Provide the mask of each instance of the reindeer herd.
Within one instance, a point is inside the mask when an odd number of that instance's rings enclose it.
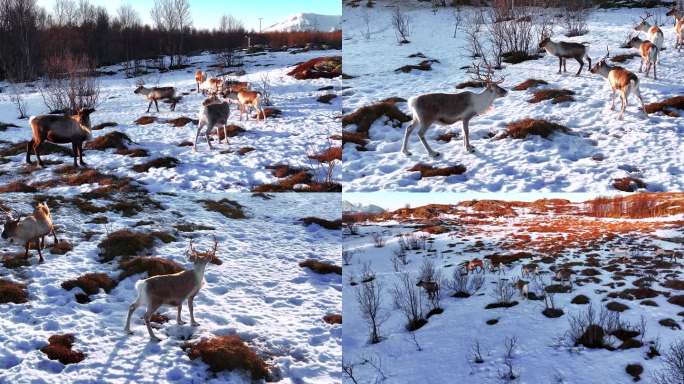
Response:
[[[429,156],[438,158],[441,154],[431,149],[425,138],[425,134],[432,124],[451,125],[462,120],[463,140],[465,152],[474,152],[474,148],[470,145],[468,125],[471,119],[491,109],[495,99],[506,96],[507,91],[498,86],[505,78],[494,80],[492,65],[486,65],[486,73],[483,74],[478,65],[473,64],[474,79],[483,85],[484,90],[479,93],[468,91],[456,93],[427,93],[409,98],[408,105],[413,118],[406,128],[400,151],[407,156],[411,156],[408,147],[409,138],[414,129],[419,126],[418,137]],[[639,79],[636,74],[622,67],[609,64],[610,52],[607,46],[606,54],[594,66],[587,52],[589,43],[580,43],[559,41],[555,42],[548,38],[543,38],[538,47],[559,58],[559,68],[558,73],[567,72],[567,58],[576,59],[580,66],[575,76],[579,76],[584,66],[584,59],[588,60],[588,69],[590,73],[600,75],[608,80],[611,90],[611,110],[615,110],[615,94],[619,93],[621,100],[621,109],[617,120],[622,120],[628,101],[629,94],[638,98],[646,119],[648,115],[639,88]],[[640,73],[644,70],[647,78],[653,67],[653,78],[657,79],[657,63],[664,44],[664,35],[661,28],[648,22],[651,14],[647,13],[635,27],[633,31],[646,33],[648,40],[643,40],[636,36],[630,39],[629,46],[638,49],[641,58]],[[676,37],[675,47],[679,52],[684,44],[684,16],[676,8],[672,8],[665,15],[673,17],[675,22],[674,28]]]

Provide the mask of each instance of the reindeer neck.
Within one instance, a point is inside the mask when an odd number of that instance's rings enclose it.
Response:
[[[486,87],[483,91],[479,93],[475,93],[472,100],[477,113],[482,113],[486,111],[490,107],[493,102],[495,98],[495,92],[491,89]]]
[[[193,273],[194,273],[197,280],[197,281],[201,282],[203,279],[204,274],[206,266],[206,263],[195,263],[193,267]]]

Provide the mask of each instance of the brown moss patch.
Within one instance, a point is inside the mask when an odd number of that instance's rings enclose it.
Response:
[[[103,150],[112,148],[115,149],[127,149],[129,144],[133,143],[129,136],[125,134],[118,131],[114,131],[106,134],[107,135],[100,136],[84,144],[84,148],[92,150]]]
[[[141,253],[146,252],[152,249],[154,245],[154,236],[147,233],[136,232],[125,229],[110,233],[103,241],[98,244],[100,252],[100,260],[103,262],[108,262],[119,256],[136,256]]]
[[[667,327],[673,330],[677,330],[681,329],[681,327],[677,322],[677,321],[671,318],[667,318],[659,320],[659,324],[662,326]]]
[[[145,149],[141,148],[136,148],[134,149],[120,149],[115,152],[117,154],[136,158],[139,157],[148,157],[150,152]]]
[[[230,200],[225,198],[217,201],[213,200],[199,200],[204,206],[206,210],[211,211],[217,212],[228,218],[233,219],[243,219],[247,218],[243,206],[235,201]]]
[[[514,139],[522,139],[526,138],[530,135],[536,135],[547,139],[551,134],[558,133],[569,133],[570,131],[568,128],[559,124],[553,123],[546,120],[527,118],[506,124],[506,135],[503,137],[510,137]]]
[[[23,253],[18,253],[13,255],[9,254],[4,255],[2,263],[3,267],[10,269],[14,269],[23,267],[32,265],[31,264],[28,258],[25,258]]]
[[[127,277],[137,274],[146,273],[148,277],[177,273],[183,271],[182,266],[174,261],[158,257],[136,257],[129,260],[123,261],[118,265],[122,272],[119,275],[118,279],[122,280]]]
[[[333,99],[337,98],[337,96],[336,94],[328,93],[330,94],[325,94],[318,97],[317,100],[317,101],[321,103],[330,104]]]
[[[173,157],[162,157],[160,158],[154,159],[145,163],[139,164],[132,167],[133,170],[140,173],[147,172],[152,168],[174,168],[181,164],[179,160]]]
[[[332,146],[327,149],[317,154],[312,155],[308,155],[309,159],[315,160],[321,163],[328,163],[337,160],[342,161],[342,147],[332,147]]]
[[[85,359],[86,355],[83,353],[72,349],[75,338],[72,334],[66,334],[62,335],[54,335],[49,337],[48,341],[48,345],[39,350],[47,355],[50,360],[57,360],[66,365],[69,364],[75,364]]]
[[[243,370],[249,373],[254,381],[268,378],[268,365],[236,335],[230,335],[228,336],[217,336],[202,340],[193,344],[187,343],[182,346],[191,360],[199,358],[214,372],[224,371]]]
[[[660,102],[650,103],[645,105],[646,111],[649,113],[663,112],[667,115],[674,117],[679,117],[680,114],[673,110],[684,110],[684,96],[676,96],[671,98],[664,100]]]
[[[323,321],[329,324],[342,324],[342,315],[340,314],[328,314],[323,317]]]
[[[466,167],[462,165],[457,165],[448,167],[438,168],[425,164],[419,163],[407,170],[410,172],[420,172],[421,178],[429,177],[446,176],[458,175],[462,174],[466,171]]]
[[[263,117],[260,113],[260,117],[267,118],[273,118],[278,117],[282,115],[282,110],[272,107],[266,107],[264,108],[263,109]],[[252,115],[253,120],[254,119],[258,118],[257,117],[256,113]]]
[[[447,133],[441,134],[435,138],[437,139],[435,140],[446,142],[444,143],[448,143],[453,139],[458,137],[458,134],[454,132],[449,132]]]
[[[28,293],[25,284],[15,282],[3,279],[0,279],[0,304],[11,303],[19,304],[28,302]]]
[[[684,307],[684,295],[677,295],[673,296],[668,299],[668,303]]]
[[[294,167],[290,167],[289,165],[285,164],[278,164],[266,166],[267,169],[270,169],[273,176],[279,178],[283,178],[297,174],[303,171],[303,169]]]
[[[643,373],[644,369],[642,365],[638,363],[634,363],[632,364],[628,364],[625,368],[626,373],[633,377],[634,382],[639,381],[640,381],[641,377],[640,375]]]
[[[521,91],[536,87],[540,85],[546,85],[549,83],[545,81],[540,79],[528,79],[523,82],[519,84],[512,88],[513,90],[517,91]]]
[[[214,230],[215,228],[213,227],[200,224],[192,223],[182,223],[178,224],[175,224],[173,227],[180,232],[184,232],[188,233],[203,230]]]
[[[611,311],[622,312],[630,308],[626,305],[615,301],[613,301],[606,304],[606,308]]]
[[[0,186],[0,193],[34,193],[38,191],[38,189],[25,183],[21,181],[15,181]]]
[[[571,302],[572,304],[576,304],[580,305],[589,304],[590,300],[589,297],[580,294],[574,297]]]
[[[532,98],[527,101],[530,103],[538,103],[547,100],[552,100],[553,104],[566,101],[574,101],[573,95],[575,95],[574,91],[562,89],[544,89],[540,90],[534,91]]]
[[[661,285],[664,287],[676,290],[684,290],[684,280],[672,279],[668,280],[667,280]]]
[[[117,283],[105,273],[87,273],[75,279],[69,280],[62,282],[61,287],[66,290],[71,290],[74,288],[79,288],[87,295],[93,295],[99,293],[100,289],[103,289],[108,294],[112,289],[116,287]]]
[[[437,60],[431,59],[427,59],[422,61],[416,65],[406,65],[399,68],[395,69],[395,72],[409,73],[413,70],[428,71],[432,70],[432,64],[440,62]]]
[[[327,57],[318,57],[299,64],[288,73],[288,75],[300,80],[307,79],[330,78],[338,77],[342,75],[342,56],[329,56]]]
[[[640,179],[632,177],[624,177],[622,178],[614,179],[612,185],[615,189],[626,192],[634,192],[639,189],[646,188],[647,184]]]
[[[640,56],[640,55],[635,53],[631,53],[629,54],[625,54],[617,55],[611,58],[611,61],[614,62],[621,63],[626,62],[626,61]]]
[[[183,127],[189,123],[198,124],[198,121],[190,118],[188,117],[182,116],[177,118],[166,120],[166,123],[171,125],[175,127]]]
[[[251,147],[242,147],[236,152],[241,155],[246,155],[246,154],[251,152],[255,150],[255,148]]]
[[[357,145],[357,150],[360,148],[365,149],[365,147],[368,143],[368,136],[366,132],[357,132],[343,131],[341,137],[342,142],[342,146],[348,143],[352,143]]]
[[[135,124],[138,125],[147,125],[153,123],[157,120],[157,118],[153,116],[142,116],[134,121]]]
[[[420,231],[432,234],[440,234],[449,232],[449,229],[443,226],[439,225],[429,225],[431,226],[427,226],[420,228]]]
[[[51,254],[56,255],[63,255],[73,250],[73,245],[70,243],[66,241],[63,240],[53,245],[50,249]]]
[[[279,180],[275,183],[264,184],[253,187],[251,191],[264,193],[293,191],[304,192],[341,192],[341,184],[337,183],[322,183],[313,181],[312,175],[307,171],[302,170]]]
[[[223,127],[218,128],[218,127],[213,130],[210,134],[218,136],[219,140],[224,140],[226,136],[231,137],[235,137],[247,131],[240,126],[233,124],[229,124],[225,126],[225,135]]]
[[[101,130],[105,128],[112,127],[114,127],[118,125],[116,122],[105,122],[96,125],[91,128],[93,130]]]
[[[334,273],[340,275],[342,274],[342,267],[329,263],[311,259],[307,259],[307,260],[300,262],[299,266],[303,268],[308,268],[314,272],[320,274],[327,274]]]
[[[367,132],[372,124],[378,119],[385,116],[391,121],[394,121],[396,126],[401,126],[401,124],[410,121],[412,118],[405,114],[396,107],[395,102],[391,101],[385,101],[366,106],[361,107],[355,111],[342,117],[342,123],[343,127],[352,124],[356,125],[356,132]]]
[[[316,217],[310,216],[311,217],[306,217],[299,220],[306,226],[316,224],[324,228],[331,230],[337,230],[341,229],[342,225],[342,220],[340,219],[332,221]]]

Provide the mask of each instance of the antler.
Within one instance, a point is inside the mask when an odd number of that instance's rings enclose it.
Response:
[[[607,52],[607,53],[605,57],[603,58],[605,59],[609,58],[610,52],[609,54],[609,49],[608,45],[606,46]]]
[[[485,75],[483,76],[480,70],[480,65],[473,63],[474,79],[482,82],[486,84],[499,84],[505,81],[505,77],[502,76],[500,79],[494,80],[493,77],[494,71],[491,65],[492,64],[484,63],[487,71]]]
[[[215,235],[213,237],[213,245],[211,249],[204,252],[198,251],[193,247],[192,238],[189,242],[189,247],[186,251],[186,256],[198,258],[203,259],[209,258],[210,259],[214,258],[218,249],[218,242]]]
[[[13,215],[11,210],[2,205],[0,205],[0,211],[2,211],[2,216],[7,218],[11,220],[14,220],[14,215]]]

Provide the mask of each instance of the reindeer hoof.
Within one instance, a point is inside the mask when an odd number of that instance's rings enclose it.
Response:
[[[193,321],[191,324],[192,326],[196,327],[200,325],[199,323]]]
[[[186,323],[187,322],[180,320],[182,321],[178,321],[177,324],[180,325],[185,325]]]
[[[412,153],[408,151],[402,151],[403,154],[408,157],[408,156],[412,156]]]
[[[441,156],[442,155],[438,152],[433,152],[435,153],[431,153],[430,156],[433,158],[437,158]]]

